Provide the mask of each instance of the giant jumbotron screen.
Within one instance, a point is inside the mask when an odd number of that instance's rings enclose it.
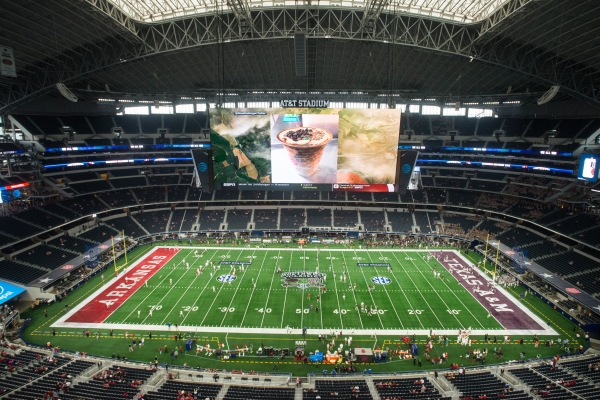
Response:
[[[210,110],[211,138],[215,188],[235,188],[242,190],[305,190],[338,191],[397,192],[397,164],[401,109],[283,108],[237,108],[218,108]]]

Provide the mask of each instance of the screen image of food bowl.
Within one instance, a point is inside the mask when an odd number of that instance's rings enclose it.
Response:
[[[271,162],[273,183],[333,183],[337,181],[337,157],[338,145],[337,141],[339,118],[338,114],[299,114],[295,115],[283,114],[271,114]]]

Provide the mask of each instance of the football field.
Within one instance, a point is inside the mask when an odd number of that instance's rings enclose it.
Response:
[[[51,326],[56,327],[135,329],[194,332],[234,332],[297,333],[304,327],[314,332],[349,331],[358,334],[386,333],[395,334],[438,332],[455,334],[458,330],[471,328],[474,333],[523,333],[554,334],[553,330],[501,288],[490,289],[486,277],[482,275],[455,251],[436,252],[393,249],[374,249],[364,250],[313,248],[308,250],[276,248],[250,248],[155,247],[119,275],[106,280],[103,287]]]

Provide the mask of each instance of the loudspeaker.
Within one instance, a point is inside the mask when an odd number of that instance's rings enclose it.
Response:
[[[306,34],[302,32],[296,32],[294,35],[295,62],[296,72],[296,76],[306,76],[306,61],[307,57],[306,52]]]

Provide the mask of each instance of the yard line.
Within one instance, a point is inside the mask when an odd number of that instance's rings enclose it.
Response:
[[[220,293],[224,286],[224,284],[221,284],[221,286],[217,292],[215,296],[214,294],[213,300],[211,304],[207,310],[204,317],[200,323],[199,325],[202,326],[204,321],[208,315]],[[230,252],[230,250],[228,250],[227,253],[228,255]],[[244,250],[240,250],[240,255],[241,253]],[[238,258],[239,260],[239,255]]]
[[[285,292],[283,308],[282,317],[281,321],[280,328],[283,328],[283,323],[284,319],[285,309],[287,299],[288,289],[289,289],[286,285],[285,290]],[[293,254],[294,253],[290,253],[290,263],[288,268],[288,272],[291,272],[292,263],[292,259],[291,254]]]
[[[226,318],[233,303],[242,281],[244,278],[247,271],[246,267],[242,276],[237,285],[228,307],[224,314],[221,324],[221,326],[223,325],[225,318]],[[252,256],[253,256],[255,251],[254,249],[251,255]],[[238,255],[238,261],[240,257],[242,253],[241,252],[239,257]],[[263,258],[263,262],[264,264],[264,260]],[[262,269],[262,265],[261,263],[261,267]],[[258,276],[257,279],[258,281]]]
[[[304,326],[303,322],[304,310],[304,293],[305,295],[304,288],[301,293],[302,300],[301,313],[301,321],[300,328],[303,328]],[[305,255],[306,251],[304,249],[303,251],[303,263],[304,263],[303,267],[303,271],[307,270],[306,269]]]
[[[406,299],[408,303],[412,310],[414,310],[414,308],[406,293],[402,288],[400,284],[400,280],[397,278],[393,272],[393,267],[392,269],[392,275],[396,278],[396,282],[400,288],[400,290]],[[418,314],[414,314],[421,325],[422,328],[425,329],[424,325],[420,319]],[[408,274],[404,268],[402,266],[402,265],[394,254],[394,256],[400,265],[404,270]]]
[[[187,292],[192,286],[195,282],[199,275],[195,275],[189,285],[181,296],[179,296],[177,301],[173,306],[161,323],[162,325],[166,321],[170,314],[170,313],[174,311],[176,307]],[[197,260],[193,261],[191,267],[190,265],[190,270],[192,269],[194,265],[199,259],[199,257]],[[178,281],[181,280],[186,273],[187,269],[183,273]],[[143,319],[145,320],[147,317]],[[189,310],[188,313],[190,312]]]
[[[175,271],[175,267],[174,267],[157,286],[153,289],[152,290],[139,304],[143,304],[162,283]],[[123,324],[135,311],[139,310],[136,308],[131,311],[125,318],[122,322]],[[143,323],[145,319],[141,322]]]
[[[334,284],[334,288],[338,305],[338,312],[340,320],[340,325],[343,331],[343,329],[344,329],[342,317],[341,309],[338,292],[337,289],[336,277],[333,276],[333,264],[331,263],[332,269],[332,279]],[[331,252],[329,252],[330,256],[331,257]],[[331,262],[331,258],[330,258],[330,262]]]
[[[410,279],[417,291],[425,302],[429,308],[430,311],[438,321],[439,325],[440,323],[440,328],[444,329],[444,325],[441,322],[437,315],[433,311],[433,310],[427,301],[425,297],[421,291],[418,287],[414,282],[411,276],[406,270],[400,261],[394,253],[391,253],[400,265],[403,270],[404,270],[408,277]],[[402,252],[405,256],[405,258],[408,257],[406,253]],[[414,311],[414,309],[411,304],[411,307]],[[431,329],[434,327],[428,327]]]
[[[364,270],[360,267],[359,266],[360,269],[366,284],[368,285],[366,275],[365,277]],[[372,294],[371,289],[370,291],[367,287],[367,290],[373,302],[373,305],[375,305],[375,301]],[[384,327],[383,323],[381,319],[381,315],[378,313],[377,312],[377,316],[380,322],[382,330]],[[346,263],[345,254],[345,252],[342,252],[342,255],[344,259],[344,263]],[[360,314],[361,310],[360,312],[359,310],[359,316]],[[353,253],[356,255],[356,252]],[[365,307],[366,309],[366,304]]]
[[[319,258],[318,259],[319,254],[319,250],[317,248],[316,256],[317,270],[321,273],[320,269]],[[324,311],[322,306],[321,308],[320,315],[321,325],[321,329],[323,329],[323,313]],[[320,294],[319,295],[321,299],[321,305],[323,304],[322,299],[322,292],[320,292],[320,287],[319,290]],[[317,308],[319,305],[320,304],[317,304]]]
[[[198,301],[206,289],[211,283],[213,278],[209,278],[204,287],[192,305],[192,309],[198,302]],[[218,251],[215,251],[208,261],[212,261],[213,257],[214,259],[216,254],[217,256]],[[183,323],[190,314],[188,313],[183,319],[182,323],[181,323],[183,326]],[[231,250],[231,249],[227,251],[228,255]],[[206,269],[207,269],[208,272],[208,266]],[[223,287],[221,284],[221,288]],[[202,257],[197,257],[200,258]]]
[[[352,275],[350,274],[344,258],[343,266],[346,269],[349,282],[349,285],[352,285]],[[356,294],[354,289],[350,290],[349,290],[352,294],[355,301],[355,305],[357,305],[357,301]],[[361,329],[365,329],[362,321],[362,317],[360,311],[358,311],[358,314],[361,325]],[[329,251],[330,255],[330,260],[332,259],[331,252],[332,251]],[[333,263],[331,263],[332,267],[332,271],[333,269]]]
[[[388,292],[386,286],[388,285],[380,285],[384,287],[383,288],[386,294],[387,295],[391,305],[394,310],[395,313],[402,328],[403,329],[404,329],[404,325],[401,320],[394,304]],[[370,261],[373,262],[370,252],[367,252]],[[377,269],[375,266],[375,270],[377,273]]]
[[[261,320],[261,326],[260,324],[261,328],[264,322],[264,318],[266,313],[266,310],[272,289],[274,279],[275,275],[277,275],[275,272],[277,268],[278,264],[278,262],[277,262],[274,268],[274,269],[269,290],[267,294],[267,298],[265,302],[265,305],[263,309],[263,316]],[[279,257],[280,251],[278,251],[277,256],[278,257]],[[264,264],[264,259],[263,262]],[[261,267],[262,269],[262,264]],[[258,276],[257,279],[258,281]]]
[[[254,284],[253,286],[250,298],[249,298],[247,306],[241,321],[240,323],[240,327],[244,326],[243,325],[244,320],[251,303],[252,298],[255,291],[255,289]],[[259,276],[263,266],[266,259],[267,258],[268,250],[266,250],[256,279],[258,281]],[[246,270],[246,269],[245,269],[244,274],[245,276]],[[270,288],[269,290],[268,297],[270,293]],[[263,313],[263,320],[264,318],[264,311]],[[267,300],[268,302],[268,298],[267,296]],[[239,284],[238,287],[239,289]],[[236,292],[237,294],[237,289]],[[235,293],[234,296],[235,298]],[[261,326],[262,328],[262,323]]]

